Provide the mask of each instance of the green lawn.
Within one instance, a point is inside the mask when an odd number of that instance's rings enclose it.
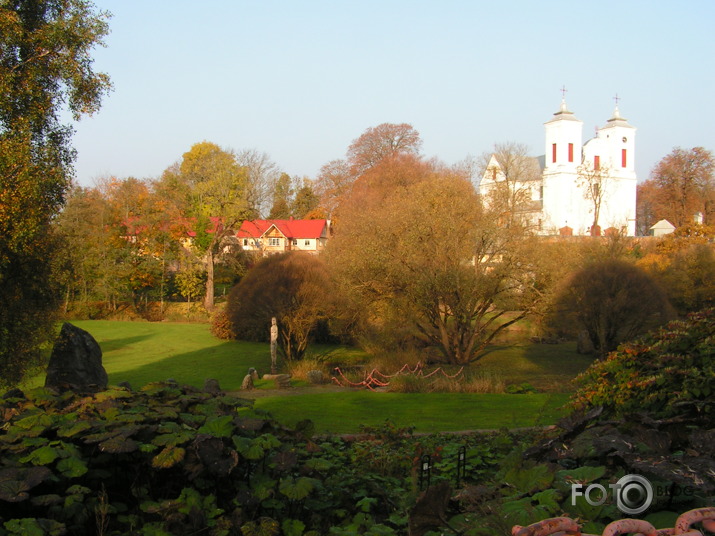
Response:
[[[86,330],[98,341],[103,352],[103,364],[109,376],[109,383],[115,385],[126,380],[136,389],[148,383],[172,378],[181,383],[202,387],[206,378],[216,378],[224,390],[238,390],[250,366],[264,372],[270,368],[270,352],[267,344],[218,340],[210,332],[207,324],[159,323],[96,320],[92,321],[72,321],[74,325]],[[44,378],[34,380],[41,384]]]
[[[377,393],[366,391],[349,391],[318,394],[307,396],[269,397],[256,399],[254,408],[268,411],[280,422],[291,426],[304,419],[314,421],[317,433],[356,433],[362,425],[376,426],[389,420],[399,427],[413,426],[416,432],[431,432],[528,427],[552,424],[565,414],[559,409],[568,400],[568,395],[559,393],[518,395],[496,394],[427,393],[421,394]]]
[[[576,342],[569,342],[556,344],[541,344],[519,343],[512,345],[496,345],[491,347],[484,356],[474,366],[481,368],[485,372],[496,374],[509,383],[529,383],[541,390],[553,392],[570,392],[574,390],[571,381],[574,377],[587,368],[593,361],[595,357],[576,353]]]
[[[320,432],[348,433],[357,432],[360,424],[377,425],[388,419],[400,426],[415,426],[418,432],[522,427],[555,422],[571,388],[569,380],[588,365],[591,360],[576,353],[572,345],[519,345],[493,348],[475,367],[497,375],[508,383],[527,383],[553,392],[525,395],[437,393],[414,394],[378,393],[351,390],[302,394],[259,397],[255,403],[255,408],[269,410],[282,422],[292,424],[307,417],[313,420]],[[225,391],[238,391],[249,367],[255,367],[261,375],[270,369],[270,353],[268,344],[218,340],[212,336],[207,324],[106,321],[74,321],[75,325],[88,331],[97,339],[103,351],[103,363],[112,385],[127,381],[136,389],[148,383],[172,378],[180,383],[202,387],[206,378],[216,378]],[[339,349],[331,354],[331,359],[340,359],[341,352],[350,360],[359,359],[361,353],[353,349]],[[29,386],[43,385],[44,375],[29,382]],[[258,388],[271,388],[274,382],[258,381]],[[314,348],[316,354],[324,353],[327,348]]]

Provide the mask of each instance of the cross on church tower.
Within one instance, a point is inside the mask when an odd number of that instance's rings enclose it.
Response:
[[[621,99],[618,95],[617,92],[613,98],[615,102],[615,107],[613,115],[614,120],[615,119],[621,119],[619,108],[618,104]]]
[[[562,94],[562,99],[560,107],[560,111],[556,114],[572,113],[568,111],[565,99],[565,95],[567,91],[567,90],[564,84],[560,90]]]

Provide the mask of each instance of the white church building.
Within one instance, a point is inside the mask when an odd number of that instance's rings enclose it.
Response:
[[[582,144],[583,124],[567,107],[564,98],[559,109],[545,125],[545,155],[535,159],[541,171],[534,176],[516,180],[512,188],[524,189],[528,200],[519,209],[538,235],[598,235],[616,232],[634,236],[636,207],[635,137],[636,129],[621,117],[617,103],[613,115],[603,127],[597,128],[595,137]],[[505,178],[497,158],[493,155],[479,184],[479,192],[484,195]]]

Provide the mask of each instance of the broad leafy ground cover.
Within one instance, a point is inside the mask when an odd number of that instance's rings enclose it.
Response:
[[[172,382],[153,382],[139,388],[134,371],[181,378],[200,386],[206,374],[227,367],[245,345],[221,343],[206,337],[206,327],[107,324],[108,338],[93,330],[106,347],[109,375],[135,381],[136,391],[113,387],[94,396],[53,393],[41,388],[9,393],[0,405],[5,421],[0,439],[0,535],[55,534],[231,534],[277,536],[447,534],[477,536],[511,533],[512,527],[564,515],[579,521],[584,532],[600,535],[608,523],[624,517],[618,496],[595,504],[575,492],[573,484],[610,486],[627,474],[646,476],[655,493],[634,500],[646,509],[639,515],[658,528],[673,527],[681,512],[712,506],[715,484],[713,407],[713,311],[703,311],[622,348],[580,377],[576,399],[586,414],[573,414],[556,429],[507,430],[495,433],[427,434],[414,436],[413,432],[510,426],[545,423],[557,417],[554,402],[568,393],[546,392],[537,394],[375,393],[338,387],[300,386],[277,393],[261,381],[254,402],[233,396],[218,396]],[[554,387],[564,387],[567,374],[557,365],[573,358],[567,346],[495,348],[482,365],[500,370],[506,383],[525,377],[535,384],[543,379],[533,352],[538,349]],[[387,416],[393,421],[361,429],[361,435],[322,435],[321,431],[351,431],[340,426],[377,423]],[[267,417],[261,408],[270,409],[293,427]],[[339,350],[345,359],[359,357],[354,349]],[[201,356],[218,362],[202,368]],[[192,338],[193,347],[170,337]],[[315,427],[301,419],[317,417]],[[254,359],[267,351],[259,344]],[[103,324],[83,323],[90,330]]]
[[[314,420],[317,433],[355,433],[362,425],[375,426],[389,420],[400,426],[413,426],[417,432],[427,432],[525,427],[554,423],[561,415],[560,409],[572,388],[569,381],[590,364],[590,358],[578,355],[571,344],[549,345],[520,344],[493,347],[477,366],[486,373],[497,375],[508,384],[528,383],[545,392],[517,395],[505,394],[427,393],[404,394],[396,393],[376,393],[354,389],[308,388],[296,381],[288,399],[283,392],[267,391],[255,401],[255,409],[268,411],[288,425],[304,419]],[[262,374],[271,368],[268,344],[218,340],[212,336],[206,324],[105,321],[77,321],[73,323],[88,331],[98,340],[103,351],[103,362],[112,386],[127,381],[136,389],[151,382],[172,378],[180,383],[201,387],[206,378],[217,378],[225,391],[238,391],[249,367],[254,367]],[[331,360],[340,359],[341,355],[350,360],[362,357],[356,349],[320,347],[313,349],[317,354],[331,350]],[[258,380],[257,386],[260,390],[273,388],[273,383]],[[41,385],[45,377],[37,377],[30,384]]]

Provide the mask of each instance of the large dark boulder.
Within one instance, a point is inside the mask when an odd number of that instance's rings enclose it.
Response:
[[[78,393],[97,392],[106,389],[108,380],[107,374],[102,364],[102,353],[99,345],[90,333],[69,323],[63,323],[59,338],[53,348],[46,376],[45,387],[53,388],[62,391],[71,390]]]

